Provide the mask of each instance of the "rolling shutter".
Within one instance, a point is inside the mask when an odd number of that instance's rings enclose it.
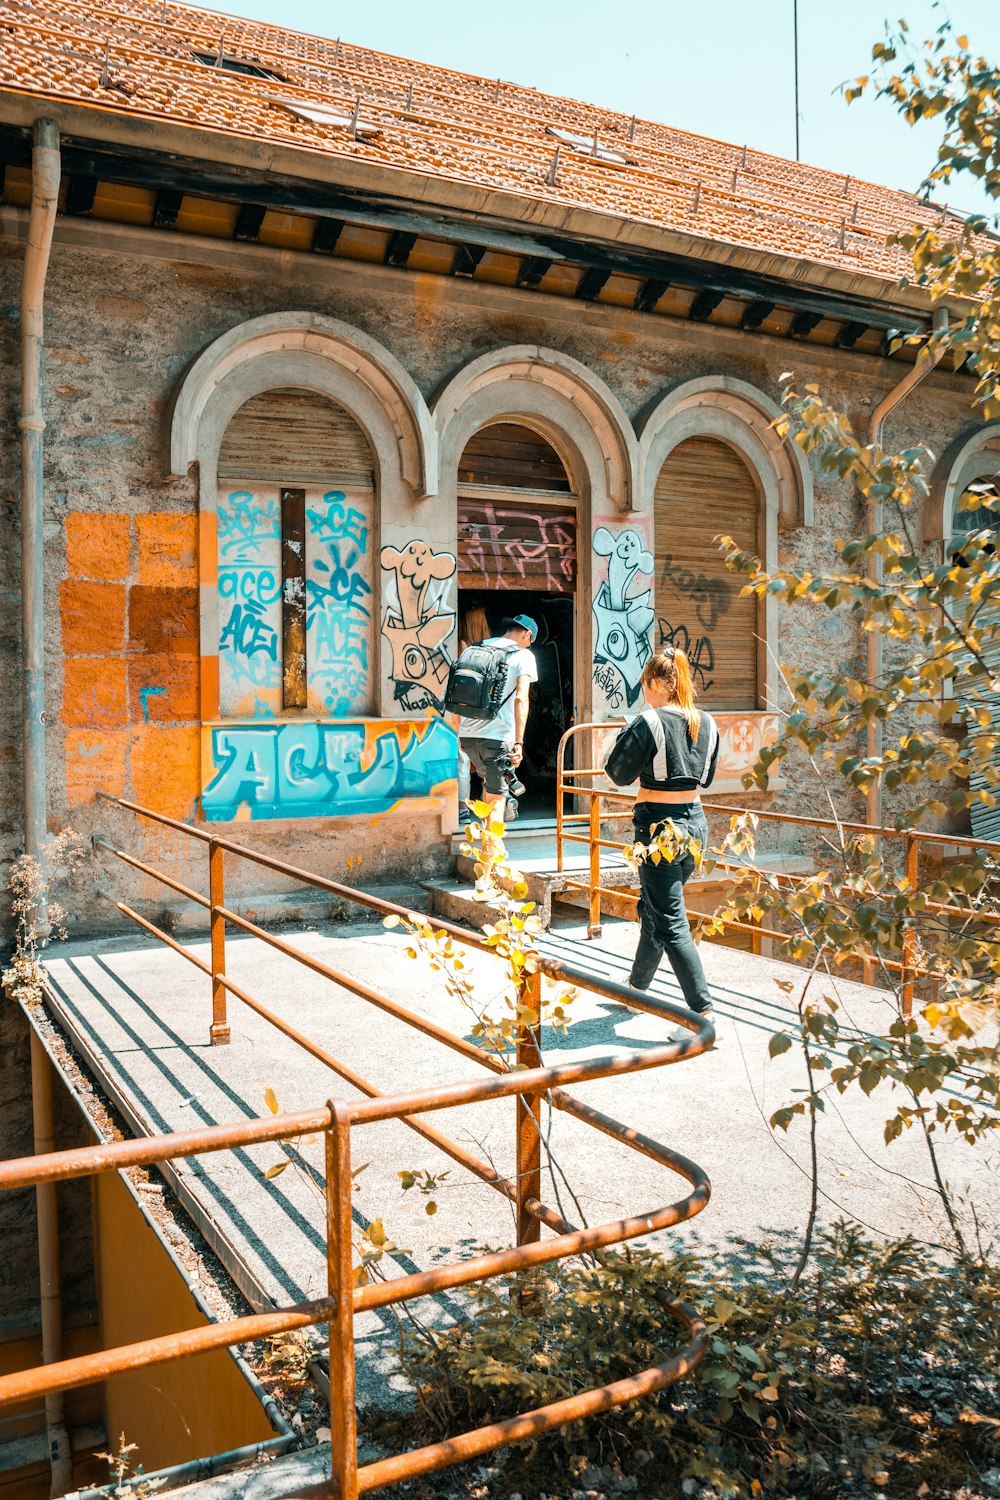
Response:
[[[271,390],[249,400],[234,416],[224,435],[219,458],[219,479],[226,481],[270,480],[285,485],[312,484],[370,490],[374,488],[374,463],[366,435],[348,411],[325,397],[304,389]]]
[[[542,436],[523,426],[511,423],[495,423],[481,429],[470,439],[463,453],[458,472],[459,484],[484,485],[570,493],[571,487],[562,462],[554,448]]]
[[[697,438],[682,442],[669,456],[660,474],[654,492],[656,644],[672,643],[689,654],[700,696],[707,707],[719,710],[753,710],[759,706],[758,681],[757,600],[739,598],[743,578],[729,571],[713,538],[721,533],[731,536],[742,549],[759,556],[760,545],[758,489],[749,468],[731,448],[718,440]]]

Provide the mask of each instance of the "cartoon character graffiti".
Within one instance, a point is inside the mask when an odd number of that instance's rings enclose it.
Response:
[[[594,532],[593,547],[596,556],[608,558],[606,577],[600,582],[593,604],[595,645],[594,655],[597,666],[614,668],[620,676],[626,702],[630,706],[639,698],[642,668],[651,654],[649,633],[655,617],[651,605],[652,589],[633,594],[629,591],[637,574],[653,575],[654,559],[638,531],[630,529],[615,534],[604,525]]]
[[[395,684],[395,699],[406,712],[418,712],[429,707],[442,708],[451,660],[446,643],[454,630],[457,616],[447,601],[448,582],[457,572],[457,561],[453,553],[434,552],[426,542],[414,540],[401,549],[383,547],[380,554],[387,600],[381,629],[392,650],[391,675]]]

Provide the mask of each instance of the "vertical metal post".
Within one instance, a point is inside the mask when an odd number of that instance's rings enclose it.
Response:
[[[588,939],[598,938],[601,934],[600,850],[601,822],[601,800],[600,791],[596,788],[590,788],[589,836],[589,910]]]
[[[564,768],[565,736],[560,740],[557,752],[556,816],[556,849],[557,871],[561,873],[563,869],[564,796],[565,795]]]
[[[43,1364],[59,1363],[63,1356],[63,1330],[57,1188],[54,1182],[38,1183],[35,1187],[40,1294],[40,1311]],[[34,1152],[39,1155],[55,1151],[52,1064],[33,1026],[30,1034]],[[45,1396],[45,1416],[51,1467],[51,1496],[64,1495],[72,1486],[72,1463],[71,1446],[65,1419],[65,1401],[63,1392],[53,1392]]]
[[[902,953],[901,992],[902,1011],[903,1017],[908,1019],[912,1016],[917,942],[915,930],[911,923],[904,933]],[[905,836],[905,874],[909,895],[916,895],[919,876],[919,837],[914,831],[908,831]]]
[[[538,1095],[518,1095],[517,1100],[517,1169],[516,1176],[517,1198],[517,1244],[523,1245],[540,1239],[541,1225],[537,1217],[529,1212],[525,1205],[529,1199],[539,1199],[541,1189],[541,1101]],[[519,1005],[532,1009],[537,1019],[533,1022],[524,1020],[518,1029],[516,1057],[518,1068],[533,1068],[541,1065],[541,973],[525,975],[518,988]]]
[[[328,1291],[336,1305],[329,1322],[329,1364],[332,1494],[335,1500],[358,1500],[352,1247],[352,1198],[350,1116],[349,1107],[341,1101],[329,1101],[333,1122],[326,1134],[326,1180]]]
[[[212,1021],[210,1031],[210,1040],[213,1045],[226,1044],[230,1042],[230,1031],[227,1015],[227,993],[222,980],[225,975],[225,919],[221,910],[225,903],[224,884],[224,850],[212,839],[209,843],[209,875],[211,914]]]
[[[23,794],[24,849],[27,854],[41,861],[47,832],[46,779],[44,596],[44,407],[43,403],[44,293],[57,210],[61,165],[58,128],[52,120],[38,119],[33,130],[32,192],[20,296],[21,381],[19,422],[21,465],[21,575]],[[48,931],[47,914],[42,906],[34,914],[36,929]]]

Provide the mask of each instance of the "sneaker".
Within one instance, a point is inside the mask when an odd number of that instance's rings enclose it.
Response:
[[[682,1041],[694,1039],[695,1033],[686,1026],[678,1026],[669,1034],[668,1041]],[[696,1013],[701,1018],[707,1019],[715,1023],[714,1009],[709,1008],[704,1011]],[[718,1042],[718,1031],[716,1031],[716,1046]]]
[[[519,813],[519,807],[517,801],[512,798],[508,798],[507,801],[504,814],[504,821],[509,824],[517,820]]]

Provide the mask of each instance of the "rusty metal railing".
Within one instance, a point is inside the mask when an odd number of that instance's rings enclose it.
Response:
[[[540,956],[538,970],[519,981],[524,1001],[540,1016],[543,978],[579,986],[687,1027],[691,1038],[607,1057],[543,1066],[539,1024],[519,1028],[515,1069],[365,983],[297,949],[225,906],[223,859],[228,853],[386,915],[409,916],[407,909],[115,797],[107,802],[207,844],[209,898],[104,840],[96,841],[124,863],[194,901],[209,913],[211,939],[209,964],[122,901],[107,896],[121,913],[198,967],[211,980],[211,1041],[218,1046],[229,1040],[228,995],[245,1004],[366,1097],[357,1101],[332,1100],[319,1109],[62,1152],[0,1164],[1,1191],[322,1132],[326,1151],[327,1297],[1,1376],[0,1405],[104,1380],[116,1374],[321,1323],[328,1324],[331,1398],[332,1496],[347,1500],[543,1433],[664,1388],[695,1368],[707,1350],[705,1324],[691,1308],[658,1294],[688,1339],[673,1356],[634,1375],[456,1437],[358,1467],[355,1422],[353,1317],[359,1311],[391,1305],[605,1248],[685,1222],[705,1208],[711,1191],[707,1173],[689,1159],[567,1093],[566,1085],[660,1068],[701,1054],[715,1042],[711,1023],[683,1009]],[[353,1280],[351,1228],[351,1128],[385,1120],[400,1120],[513,1203],[517,1228],[516,1247],[357,1288]],[[492,1078],[386,1095],[225,976],[225,937],[229,923],[494,1073]],[[580,1229],[541,1200],[542,1099],[688,1181],[688,1195],[654,1210]],[[422,1115],[501,1098],[516,1101],[516,1172],[512,1181],[423,1120]],[[485,937],[443,921],[434,924],[459,942],[489,952]]]
[[[601,929],[602,898],[607,896],[635,906],[640,898],[632,891],[602,885],[601,850],[610,849],[623,853],[632,843],[602,837],[602,827],[607,822],[631,817],[637,792],[597,784],[597,779],[606,777],[603,767],[565,768],[565,754],[568,744],[576,735],[605,731],[617,721],[572,726],[562,737],[558,746],[556,821],[557,870],[564,871],[564,844],[586,844],[589,854],[586,880],[565,881],[566,886],[588,894],[588,936],[597,937]],[[760,808],[748,809],[709,799],[705,800],[706,813],[736,816],[751,811],[760,821],[847,834],[857,833],[902,843],[902,876],[907,891],[916,896],[920,889],[920,858],[922,848],[968,849],[1000,857],[1000,841],[986,841],[965,835],[871,826],[865,823],[784,813]],[[899,960],[871,950],[861,955],[868,982],[879,968],[899,976],[902,1013],[908,1018],[912,1013],[915,982],[933,972],[919,964],[917,931],[912,922],[905,930]],[[1000,927],[1000,915],[947,903],[924,903],[924,909],[936,917],[978,922],[987,927]],[[757,952],[761,938],[787,943],[791,934],[718,914],[711,918],[729,929],[750,934]],[[713,868],[738,874],[748,871],[745,864],[715,860]],[[565,811],[566,798],[586,800],[588,810],[583,815]],[[788,887],[795,886],[796,876],[779,872],[769,877]],[[712,914],[689,911],[689,916],[703,920]],[[565,831],[583,824],[586,832]],[[669,805],[664,805],[664,818],[669,817]]]

